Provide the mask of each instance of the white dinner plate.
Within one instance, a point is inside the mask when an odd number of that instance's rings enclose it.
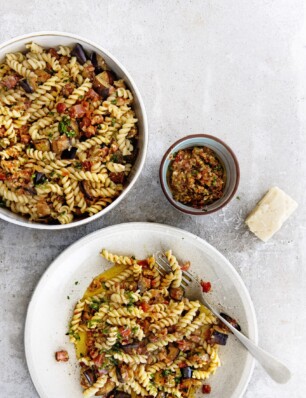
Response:
[[[234,268],[225,257],[205,241],[194,235],[183,230],[164,225],[148,223],[127,223],[101,229],[83,238],[65,250],[49,267],[39,282],[29,304],[25,328],[25,352],[30,373],[35,386],[41,398],[82,398],[82,390],[79,384],[79,370],[73,346],[66,335],[70,318],[76,301],[81,297],[93,278],[111,265],[98,254],[103,247],[113,252],[123,254],[134,255],[138,258],[143,258],[157,251],[171,248],[179,260],[190,260],[192,268],[200,277],[212,283],[212,292],[206,295],[210,302],[239,321],[243,332],[256,342],[258,332],[254,308],[248,292],[242,280]],[[209,380],[212,390],[209,398],[235,398],[242,397],[253,371],[254,360],[231,334],[225,347],[220,347],[220,358],[223,366]],[[70,358],[69,362],[59,363],[55,361],[54,353],[61,349],[67,350]]]

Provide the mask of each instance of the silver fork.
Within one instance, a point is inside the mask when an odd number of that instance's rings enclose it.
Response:
[[[202,289],[200,284],[191,273],[184,271],[182,273],[182,287],[184,290],[186,297],[192,300],[198,300],[208,308],[215,316],[221,320],[236,337],[240,342],[262,366],[271,378],[278,383],[284,384],[284,383],[288,382],[291,377],[291,372],[285,365],[273,356],[258,346],[243,334],[236,329],[209,304],[203,294]],[[158,251],[155,255],[158,270],[162,276],[170,272],[171,268],[164,254]]]

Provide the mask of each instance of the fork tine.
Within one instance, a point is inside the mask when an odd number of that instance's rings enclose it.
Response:
[[[168,260],[166,260],[165,255],[161,252],[157,252],[155,256],[156,258],[156,262],[159,266],[165,273],[170,272],[172,271],[170,266],[168,262]],[[186,287],[191,283],[194,278],[188,273],[184,271],[182,273],[182,285],[184,285]]]

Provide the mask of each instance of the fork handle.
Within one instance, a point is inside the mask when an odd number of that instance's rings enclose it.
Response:
[[[240,342],[251,354],[261,365],[271,378],[278,383],[283,384],[288,382],[292,375],[290,371],[283,363],[273,356],[258,346],[252,341],[243,334],[236,329],[227,321],[205,301],[203,299],[203,304],[210,309],[213,314],[217,317],[227,326]]]

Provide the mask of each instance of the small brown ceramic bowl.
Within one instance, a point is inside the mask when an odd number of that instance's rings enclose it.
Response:
[[[185,213],[193,215],[206,215],[219,210],[227,204],[232,199],[236,192],[239,184],[240,174],[239,163],[234,153],[229,146],[219,139],[213,136],[204,134],[198,134],[185,137],[175,142],[166,152],[161,162],[160,169],[160,180],[162,189],[169,202],[177,209]],[[226,172],[226,182],[223,196],[219,199],[199,209],[188,206],[173,199],[172,193],[167,180],[167,172],[174,154],[180,150],[195,147],[205,146],[213,150],[217,156],[222,162]]]

